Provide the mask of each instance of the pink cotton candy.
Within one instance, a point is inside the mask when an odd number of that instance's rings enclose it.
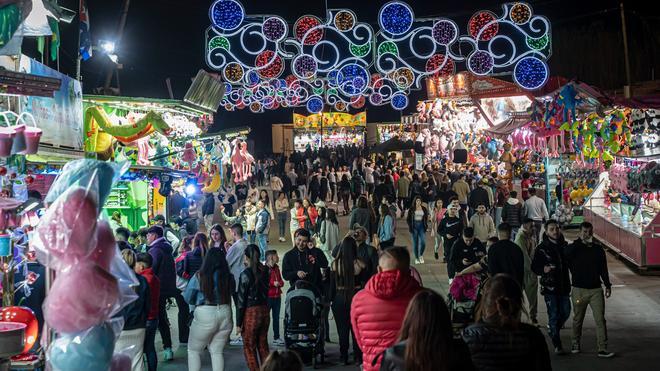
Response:
[[[92,252],[90,258],[94,261],[101,267],[107,271],[110,271],[110,264],[116,253],[116,243],[113,232],[108,222],[104,221],[99,221],[96,234],[96,246]]]
[[[91,242],[95,236],[97,213],[96,195],[83,188],[79,187],[71,190],[57,199],[49,208],[39,224],[36,231],[50,254],[65,265],[73,264],[81,261],[88,256],[93,246]]]
[[[74,267],[70,270],[58,274],[44,304],[44,314],[46,322],[52,327],[58,331],[66,333],[73,333],[82,331],[108,319],[118,298],[119,292],[116,278],[95,264],[82,264]]]

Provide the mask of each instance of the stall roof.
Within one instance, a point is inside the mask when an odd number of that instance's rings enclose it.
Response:
[[[192,115],[196,116],[212,114],[213,111],[201,109],[185,102],[180,100],[133,97],[104,96],[102,95],[83,95],[83,101],[93,103],[106,104],[120,108],[129,109],[152,110],[158,112],[166,111],[187,115]]]
[[[515,130],[524,126],[528,124],[530,120],[529,114],[525,113],[512,113],[510,118],[497,125],[485,130],[485,133],[498,138],[504,138],[511,134]]]
[[[372,152],[376,152],[383,153],[398,151],[414,149],[415,146],[412,140],[407,141],[403,141],[398,138],[396,136],[376,146],[372,150]]]

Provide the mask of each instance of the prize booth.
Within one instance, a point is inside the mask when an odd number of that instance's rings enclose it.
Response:
[[[293,134],[294,150],[297,152],[303,152],[308,148],[315,151],[321,147],[328,147],[332,148],[340,146],[349,146],[354,145],[361,147],[365,145],[366,125],[366,112],[362,112],[354,115],[347,113],[333,112],[331,113],[322,113],[306,116],[294,113],[293,118]]]

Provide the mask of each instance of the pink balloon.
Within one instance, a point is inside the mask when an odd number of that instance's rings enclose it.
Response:
[[[119,293],[117,281],[114,276],[93,263],[74,266],[70,270],[58,274],[44,304],[44,316],[47,323],[59,332],[68,333],[74,333],[79,332],[102,322],[109,318],[114,306],[118,299]]]
[[[90,243],[95,233],[98,209],[95,195],[84,188],[79,187],[71,190],[58,198],[48,209],[36,230],[45,246],[52,255],[62,262],[70,264],[79,262],[88,256],[92,247]]]
[[[116,253],[116,241],[112,229],[107,221],[99,221],[96,233],[97,240],[96,241],[96,246],[93,250],[90,258],[94,261],[101,267],[107,271],[110,271],[110,265]]]
[[[130,371],[132,367],[132,359],[127,355],[123,353],[115,353],[112,358],[112,362],[111,364],[110,371]]]

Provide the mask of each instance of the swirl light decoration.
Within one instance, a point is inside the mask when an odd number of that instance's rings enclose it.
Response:
[[[209,11],[211,24],[206,33],[206,59],[209,67],[220,72],[227,83],[227,92],[222,104],[228,110],[248,108],[254,112],[283,107],[305,107],[312,113],[321,112],[326,104],[339,112],[362,107],[367,102],[372,105],[389,105],[400,111],[407,107],[409,90],[421,89],[421,81],[426,78],[453,75],[461,65],[475,75],[510,73],[516,83],[524,89],[535,90],[544,85],[549,75],[546,60],[551,56],[551,33],[549,21],[544,16],[535,15],[529,5],[521,2],[503,4],[501,16],[486,10],[476,12],[469,20],[465,33],[461,34],[458,23],[446,18],[416,19],[412,7],[399,0],[388,2],[378,12],[378,31],[374,32],[370,25],[358,21],[355,13],[347,9],[330,9],[324,20],[314,15],[305,15],[299,18],[290,30],[284,18],[276,16],[248,17],[240,0],[215,0]],[[288,69],[291,75],[281,78]]]

